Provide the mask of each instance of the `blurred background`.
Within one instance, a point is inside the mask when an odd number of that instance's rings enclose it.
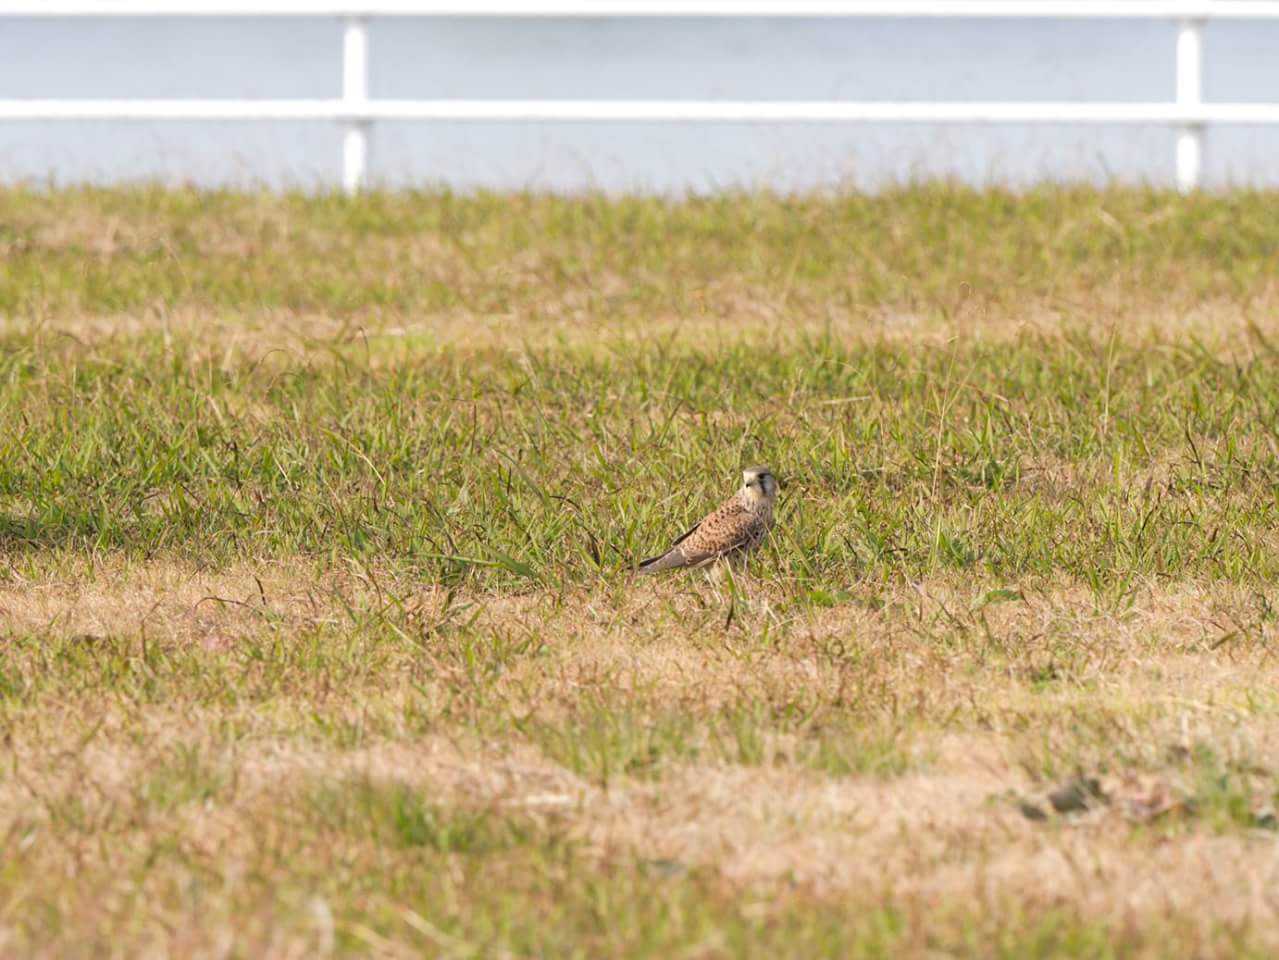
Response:
[[[395,18],[370,21],[371,97],[1169,101],[1174,95],[1175,23],[1169,21],[661,19],[546,20]],[[376,186],[679,192],[765,186],[788,191],[834,186],[871,188],[905,180],[942,177],[978,184],[1057,180],[1172,184],[1174,129],[1166,127],[1079,125],[992,126],[876,124],[503,123],[394,121],[374,125],[369,177]],[[0,19],[0,97],[310,98],[340,96],[342,24],[335,18]],[[104,183],[145,180],[203,185],[329,188],[340,183],[342,128],[334,122],[202,122],[178,121],[0,122],[0,178],[3,182]],[[1279,22],[1210,22],[1205,29],[1204,100],[1275,101],[1279,87]],[[1209,187],[1279,184],[1279,128],[1208,126],[1202,183]]]

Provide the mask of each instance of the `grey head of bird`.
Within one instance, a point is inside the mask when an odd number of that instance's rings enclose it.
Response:
[[[778,489],[777,481],[769,467],[761,465],[747,467],[743,472],[743,486],[740,492],[743,501],[749,506],[754,506],[766,504],[771,505],[775,499]]]

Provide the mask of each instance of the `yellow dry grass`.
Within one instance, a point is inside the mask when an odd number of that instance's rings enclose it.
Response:
[[[766,589],[748,597],[743,627],[721,630],[698,618],[711,606],[719,622],[724,598],[713,585],[647,585],[559,599],[474,597],[476,626],[537,636],[540,652],[516,659],[497,675],[480,674],[424,641],[337,693],[300,674],[284,679],[269,706],[203,701],[131,703],[92,681],[88,695],[55,689],[6,724],[13,771],[0,788],[0,834],[30,837],[24,897],[52,896],[70,870],[101,878],[109,903],[135,881],[111,876],[117,857],[142,857],[159,833],[170,836],[225,884],[209,904],[230,925],[235,876],[260,868],[262,830],[289,830],[277,807],[319,784],[365,782],[403,784],[445,807],[513,814],[576,845],[584,862],[606,869],[620,858],[709,871],[749,897],[782,885],[826,903],[1001,904],[1067,910],[1082,921],[1137,923],[1174,916],[1210,944],[1220,924],[1244,926],[1276,948],[1273,841],[1267,831],[1204,826],[1191,816],[1200,774],[1187,758],[1205,742],[1246,766],[1279,765],[1279,668],[1268,652],[1271,626],[1229,639],[1251,615],[1248,591],[1212,586],[1143,587],[1117,610],[1100,609],[1087,591],[1045,584],[1016,602],[974,610],[980,595],[960,581],[904,585],[875,610],[844,608],[796,616],[777,613]],[[347,610],[375,605],[379,592],[411,596],[424,615],[441,607],[437,590],[361,572],[343,575],[267,565],[208,573],[169,563],[107,564],[49,581],[6,585],[0,595],[8,626],[92,646],[96,637],[167,650],[156,671],[184,673],[178,663],[214,657],[236,673],[262,638],[349,622]],[[804,704],[818,715],[834,707],[895,733],[901,772],[835,775],[799,761],[793,744],[812,733],[761,729],[761,756],[743,765],[711,750],[668,757],[636,775],[573,771],[518,725],[568,723],[586,700],[653,719],[675,710],[690,729],[711,728],[722,711],[744,704]],[[220,783],[211,799],[182,801],[162,814],[147,811],[144,786],[175,756],[201,757]],[[1079,813],[1056,815],[1044,796],[1078,772],[1096,776],[1108,800]],[[403,723],[408,700],[466,700],[473,705],[436,716],[427,734]],[[768,620],[787,620],[783,642],[762,648],[751,640]],[[410,696],[404,683],[426,660],[433,668]],[[1020,808],[1027,801],[1044,810],[1047,821],[1030,820]],[[249,905],[248,929],[273,924]],[[334,741],[331,731],[344,724],[363,733]],[[169,950],[184,943],[176,930],[159,941]],[[1040,690],[1026,687],[1028,673],[1046,677]],[[318,710],[328,733],[310,724]],[[1233,654],[1212,652],[1226,638]]]

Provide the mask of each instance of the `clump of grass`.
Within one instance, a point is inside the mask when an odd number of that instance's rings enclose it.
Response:
[[[1216,830],[1251,829],[1276,829],[1279,825],[1276,812],[1279,797],[1274,772],[1265,766],[1245,760],[1223,757],[1213,744],[1202,742],[1195,745],[1186,758],[1189,769],[1189,788],[1186,804],[1187,813],[1204,820]]]
[[[600,702],[562,721],[522,720],[517,727],[556,762],[592,782],[605,786],[622,777],[657,777],[671,764],[695,760],[706,750],[705,734],[692,716],[666,711],[649,711],[612,702]]]
[[[186,804],[203,804],[215,801],[226,791],[234,789],[235,766],[226,758],[209,758],[191,746],[179,743],[171,748],[158,764],[148,770],[140,792],[140,798],[146,806],[154,810],[169,811]]]
[[[404,849],[422,848],[437,853],[479,856],[496,853],[528,842],[529,828],[510,817],[483,810],[464,810],[432,803],[422,791],[401,783],[380,783],[366,779],[344,784],[318,783],[306,798],[310,815],[319,819],[326,828],[337,829],[374,844]]]
[[[683,764],[733,765],[811,770],[833,776],[866,775],[881,777],[894,776],[921,764],[910,752],[904,732],[885,733],[827,707],[817,717],[818,710],[754,699],[698,709],[628,702],[602,694],[593,702],[575,707],[566,718],[519,718],[516,728],[550,758],[589,781],[606,787],[619,779],[657,779]]]

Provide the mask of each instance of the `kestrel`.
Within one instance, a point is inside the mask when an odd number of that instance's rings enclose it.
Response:
[[[665,553],[642,562],[637,569],[637,573],[650,574],[666,570],[700,566],[722,558],[735,558],[743,556],[761,543],[773,523],[773,509],[778,488],[776,480],[767,466],[752,466],[743,471],[743,486],[736,493],[677,540]]]

